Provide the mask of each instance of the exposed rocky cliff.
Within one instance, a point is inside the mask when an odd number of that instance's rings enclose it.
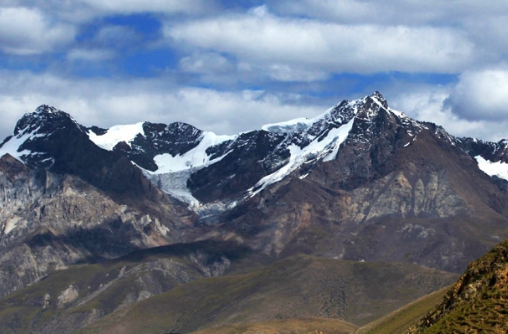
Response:
[[[43,169],[31,170],[9,155],[4,155],[0,160],[0,232],[0,297],[43,278],[52,271],[65,268],[72,263],[117,257],[139,249],[171,244],[179,240],[184,229],[194,223],[193,215],[161,193],[160,199],[149,204],[151,210],[145,210],[148,205],[138,206],[120,203],[103,191],[74,175],[53,173]]]
[[[148,122],[108,129],[87,128],[79,124],[69,115],[52,107],[42,106],[19,121],[12,136],[3,143],[0,152],[8,152],[24,164],[27,173],[21,192],[37,194],[49,191],[36,185],[54,180],[56,189],[63,189],[71,194],[82,186],[106,195],[111,203],[99,210],[102,200],[94,199],[82,204],[65,203],[53,208],[29,196],[25,201],[33,206],[15,217],[16,207],[4,210],[7,230],[27,224],[42,211],[63,217],[66,234],[79,225],[96,226],[84,221],[104,211],[104,216],[94,221],[99,230],[104,226],[122,226],[126,240],[137,232],[143,241],[127,242],[123,251],[181,240],[211,238],[243,240],[247,244],[267,254],[282,256],[302,251],[332,257],[356,260],[392,260],[412,262],[453,271],[461,271],[466,264],[508,235],[508,197],[501,177],[483,172],[480,158],[503,169],[508,157],[504,142],[491,143],[465,138],[458,140],[434,124],[416,121],[389,107],[387,101],[378,92],[355,101],[343,101],[316,118],[266,125],[262,129],[233,136],[218,136],[183,123],[155,124]],[[164,195],[158,188],[186,202],[209,227],[188,229],[180,239],[179,231],[196,224],[196,218],[183,204]],[[160,227],[171,229],[170,237],[160,234]],[[17,195],[5,190],[4,201]],[[81,186],[65,187],[59,185],[79,183],[84,182]],[[130,219],[122,210],[136,213]],[[131,229],[124,221],[136,221]],[[6,183],[5,189],[20,188]],[[14,223],[19,215],[24,222]],[[104,240],[110,247],[116,243]]]

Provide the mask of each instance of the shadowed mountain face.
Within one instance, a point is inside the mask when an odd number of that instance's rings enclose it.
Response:
[[[80,125],[69,114],[45,105],[21,118],[14,131],[0,146],[0,295],[4,296],[39,281],[52,272],[76,263],[115,258],[137,250],[183,242],[192,242],[209,239],[219,243],[233,241],[271,262],[301,254],[356,262],[387,261],[421,265],[451,272],[461,272],[467,264],[508,236],[508,152],[505,141],[491,143],[469,138],[455,138],[435,124],[416,121],[389,107],[387,102],[378,92],[358,100],[341,102],[318,117],[265,125],[261,129],[232,136],[219,136],[184,123],[156,124],[148,122],[102,129]]]

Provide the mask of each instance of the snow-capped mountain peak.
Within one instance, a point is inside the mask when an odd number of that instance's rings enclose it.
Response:
[[[453,146],[457,146],[472,157],[480,156],[488,162],[502,162],[496,169],[496,175],[506,175],[498,172],[499,168],[504,169],[508,160],[507,142],[487,143],[476,140],[458,140],[443,129],[435,125],[414,120],[403,113],[390,108],[385,98],[378,91],[370,95],[351,101],[344,100],[314,118],[299,118],[284,122],[266,124],[259,130],[246,132],[231,136],[223,136],[210,132],[205,132],[189,124],[176,122],[167,125],[145,122],[102,129],[96,127],[86,128],[80,125],[69,115],[53,107],[42,105],[32,113],[24,115],[17,124],[13,136],[6,139],[0,147],[0,155],[8,153],[30,167],[51,168],[58,159],[68,159],[75,147],[63,155],[65,145],[77,145],[90,151],[90,146],[103,148],[101,155],[109,153],[103,151],[113,151],[112,160],[120,154],[142,169],[146,176],[162,189],[188,203],[199,206],[203,203],[233,203],[254,196],[270,186],[290,176],[303,179],[313,174],[314,167],[348,157],[352,166],[343,173],[357,173],[359,162],[355,162],[355,156],[373,156],[368,159],[383,160],[386,154],[410,149],[425,134]],[[477,157],[481,168],[492,175],[485,162]],[[382,145],[386,152],[372,151],[376,145]],[[369,167],[365,167],[365,174],[358,179],[368,177]]]
[[[53,113],[57,113],[59,110],[54,107],[47,105],[42,105],[38,107],[37,107],[35,111],[36,114],[45,113],[49,113],[49,114]]]
[[[65,138],[71,133],[84,133],[84,128],[75,121],[69,114],[48,105],[40,105],[34,112],[25,114],[17,123],[14,130],[14,134],[6,139],[0,148],[0,155],[9,154],[25,164],[34,167],[48,168],[53,165],[54,161],[53,154],[49,152],[54,142],[50,139],[55,137],[54,134],[60,132],[59,140],[68,140],[71,138]]]
[[[82,127],[67,113],[47,105],[40,105],[34,112],[25,114],[17,123],[14,131],[14,135],[30,133],[43,134],[48,134],[55,131],[59,128],[73,124],[80,128]]]
[[[379,91],[375,91],[372,95],[368,96],[372,99],[376,101],[376,103],[380,104],[383,108],[388,109],[389,109],[388,103],[384,97]]]

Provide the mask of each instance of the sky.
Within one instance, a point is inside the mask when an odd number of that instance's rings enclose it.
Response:
[[[4,138],[12,133],[17,120],[43,103],[70,113],[82,125],[104,127],[148,121],[166,124],[181,121],[218,134],[230,134],[257,129],[264,124],[318,115],[345,99],[356,99],[380,90],[391,107],[419,120],[433,122],[444,127],[450,134],[497,141],[508,136],[508,5],[505,0],[482,2],[475,0],[264,0],[150,0],[2,0],[0,4],[0,138]]]

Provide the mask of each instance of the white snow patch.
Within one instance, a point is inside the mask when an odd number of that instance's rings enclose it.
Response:
[[[153,172],[146,170],[138,166],[151,181],[158,186],[161,190],[186,203],[193,209],[197,211],[204,206],[193,196],[187,186],[187,182],[191,175],[198,170],[217,162],[224,158],[230,152],[227,152],[223,155],[214,159],[210,160],[210,156],[205,152],[208,148],[222,143],[229,140],[233,140],[236,136],[219,136],[211,132],[204,132],[201,137],[198,146],[181,155],[172,156],[171,154],[167,153],[155,156],[154,160],[159,169]]]
[[[371,95],[372,100],[381,107],[381,108],[386,110],[386,109],[382,104],[377,98],[378,97],[372,96]]]
[[[310,127],[314,123],[314,119],[301,118],[297,118],[289,121],[269,124],[263,125],[261,129],[268,132],[279,133],[289,133],[299,131],[303,131]]]
[[[154,160],[158,167],[158,170],[153,173],[156,174],[162,174],[181,171],[198,168],[199,169],[219,161],[226,156],[229,152],[222,156],[211,160],[206,151],[209,147],[217,145],[229,140],[233,140],[235,136],[219,136],[211,132],[204,132],[202,138],[198,146],[181,155],[172,156],[171,154],[167,153],[155,156]]]
[[[289,162],[284,166],[275,172],[266,176],[256,183],[254,187],[249,190],[250,195],[253,196],[258,193],[269,185],[280,181],[304,163],[311,157],[320,158],[324,157],[323,161],[329,161],[335,159],[339,148],[342,143],[347,137],[353,125],[355,118],[352,118],[348,123],[332,130],[328,133],[327,137],[320,141],[316,140],[312,141],[308,146],[301,148],[294,144],[289,146],[290,154]]]
[[[344,142],[352,128],[354,123],[354,118],[352,118],[348,123],[336,129],[332,130],[328,136],[333,136],[335,137],[332,142],[335,141],[335,146],[331,154],[324,158],[323,161],[328,161],[335,160],[339,150],[341,144]]]
[[[19,151],[20,146],[27,140],[30,139],[45,137],[47,134],[38,134],[40,135],[35,134],[39,128],[34,131],[29,133],[19,134],[16,136],[14,136],[8,141],[0,148],[0,157],[4,156],[5,154],[9,154],[21,162],[24,163],[21,157],[32,154],[32,151],[27,150]]]
[[[479,155],[474,158],[476,159],[478,163],[478,167],[485,173],[490,176],[496,176],[506,180],[508,180],[508,164],[500,161],[498,162],[492,162],[485,159],[481,156],[480,157]]]
[[[155,220],[155,225],[160,232],[164,235],[168,235],[170,233],[170,229],[167,227],[161,224],[159,220],[156,217]]]
[[[17,137],[13,137],[0,148],[0,157],[4,156],[5,154],[9,154],[18,160],[22,162],[21,158],[23,155],[27,155],[31,153],[31,152],[27,150],[19,151],[18,150],[21,145],[31,136],[29,135],[22,135],[24,136]]]
[[[122,141],[126,143],[130,146],[130,142],[132,142],[138,134],[145,135],[143,128],[143,122],[134,124],[114,126],[109,129],[105,134],[101,135],[97,135],[92,130],[88,131],[88,135],[91,141],[101,148],[111,151],[118,143]]]
[[[328,115],[337,107],[337,105],[328,109],[323,113],[315,117],[309,119],[307,118],[297,118],[292,120],[281,122],[262,125],[261,129],[268,132],[277,133],[289,133],[298,131],[302,132],[311,127],[315,123],[326,117]],[[357,110],[355,105],[355,115]],[[356,101],[351,101],[353,102],[352,107]]]
[[[395,115],[400,118],[408,118],[408,116],[404,113],[400,111],[395,110],[391,108],[388,108],[388,112],[389,111]]]

